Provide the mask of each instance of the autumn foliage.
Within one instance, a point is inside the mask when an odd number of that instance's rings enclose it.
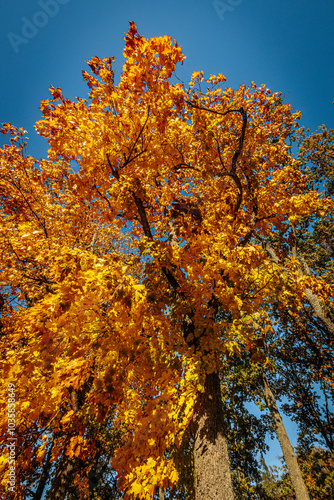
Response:
[[[333,211],[331,200],[305,188],[308,179],[290,153],[287,140],[300,116],[275,93],[254,83],[235,90],[225,86],[225,77],[220,74],[205,80],[201,72],[194,73],[187,87],[174,78],[176,64],[185,60],[180,47],[167,36],[144,39],[131,22],[124,49],[125,64],[118,85],[114,83],[113,60],[94,57],[88,62],[91,72],[82,72],[89,89],[89,99],[68,100],[59,88],[50,87],[50,98],[41,102],[42,119],[36,124],[37,132],[49,141],[48,159],[38,161],[25,153],[25,131],[4,123],[2,133],[11,135],[11,142],[0,151],[1,249],[1,434],[4,444],[7,436],[7,403],[9,382],[16,386],[16,491],[2,498],[27,498],[27,488],[36,489],[43,470],[53,474],[67,460],[74,470],[70,480],[84,495],[89,493],[89,470],[102,454],[107,454],[118,475],[118,487],[130,498],[151,499],[158,485],[165,489],[178,483],[179,475],[170,449],[179,447],[192,419],[198,395],[204,392],[207,374],[222,373],[226,362],[246,350],[254,362],[270,365],[265,350],[267,334],[272,331],[272,319],[266,306],[277,300],[297,313],[309,288],[329,305],[332,289],[324,279],[299,274],[300,261],[285,250],[294,237],[292,227],[302,217],[314,214],[324,217]],[[8,453],[5,447],[1,460],[3,491],[8,487],[6,476]],[[266,250],[266,241],[271,240],[278,258],[273,259]]]

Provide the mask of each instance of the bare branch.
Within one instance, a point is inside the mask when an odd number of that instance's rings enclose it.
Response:
[[[117,169],[111,165],[110,159],[108,154],[106,155],[108,163],[108,164],[111,170],[112,174],[116,179],[117,180],[119,181],[119,173]]]
[[[248,119],[247,118],[247,111],[242,107],[235,109],[231,109],[224,112],[220,112],[213,109],[204,107],[205,106],[200,106],[190,101],[185,101],[187,104],[196,109],[207,111],[221,116],[225,116],[231,113],[241,113],[243,120],[241,133],[240,135],[238,147],[234,154],[232,161],[232,165],[230,173],[234,174],[236,170],[236,166],[238,158],[241,153],[244,141],[247,124]]]
[[[152,231],[151,233],[150,225],[149,225],[146,213],[142,200],[133,192],[132,193],[136,206],[138,210],[141,224],[144,231],[145,236],[152,240],[153,240]]]

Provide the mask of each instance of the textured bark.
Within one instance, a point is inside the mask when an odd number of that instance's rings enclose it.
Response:
[[[308,301],[312,307],[314,312],[314,314],[325,326],[332,336],[333,338],[334,334],[334,324],[331,320],[327,313],[325,311],[317,295],[313,293],[311,289],[306,289],[305,292],[306,297]]]
[[[265,401],[270,411],[274,424],[277,437],[280,444],[292,484],[295,490],[296,500],[310,500],[308,492],[300,471],[296,456],[287,434],[281,417],[273,394],[270,388],[266,377],[264,373],[262,373],[263,392]]]
[[[110,461],[111,455],[108,455],[108,458],[104,459],[102,462],[100,461],[101,453],[98,453],[94,459],[94,463],[89,472],[88,476],[89,498],[94,499],[96,496],[96,490],[103,481],[103,475],[107,469]],[[95,446],[101,450],[101,446],[99,442],[96,442]]]
[[[199,394],[195,407],[193,420],[195,432],[194,453],[195,493],[195,500],[234,500],[230,466],[222,407],[220,387],[220,382],[218,373],[213,373],[206,376],[205,387],[205,391]]]
[[[310,289],[306,289],[305,292],[306,297],[313,309],[314,314],[325,326],[332,336],[334,336],[334,324],[330,317],[325,310],[318,296]],[[299,268],[299,275],[301,276],[305,275],[308,276],[312,276],[308,265],[304,258],[302,258],[303,269]]]
[[[74,473],[77,465],[78,459],[75,457],[70,458],[70,457],[64,454],[58,466],[54,477],[52,483],[51,488],[48,493],[47,500],[62,500],[65,498],[72,483]]]
[[[328,331],[333,337],[334,333],[334,323],[329,315],[326,311],[317,294],[315,294],[312,290],[307,288],[305,291],[305,293],[307,300],[312,307],[315,317],[322,322]],[[281,264],[279,259],[275,251],[272,246],[268,243],[266,243],[265,248],[272,261],[281,266],[285,270]],[[301,259],[303,265],[303,269],[301,266],[298,269],[299,276],[311,276],[310,270],[304,258]],[[295,258],[297,258],[297,250],[295,245],[292,249],[292,253]]]

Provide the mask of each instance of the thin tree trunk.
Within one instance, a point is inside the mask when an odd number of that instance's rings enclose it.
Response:
[[[310,500],[310,498],[298,464],[296,455],[288,437],[273,394],[270,388],[265,374],[262,371],[262,379],[264,399],[270,411],[274,424],[278,440],[280,444],[292,484],[295,490],[296,500]]]
[[[194,453],[195,493],[195,500],[234,500],[230,466],[222,407],[220,386],[220,382],[218,373],[206,374],[205,387],[204,393],[200,392],[196,404],[193,419],[195,432]]]
[[[307,288],[305,292],[306,297],[309,303],[313,307],[314,314],[327,329],[330,334],[334,336],[334,324],[329,314],[327,313],[318,297],[312,290]],[[265,248],[272,261],[281,266],[282,267],[279,259],[274,249],[270,243],[266,243]],[[304,258],[301,258],[304,269],[302,269],[301,265],[298,269],[299,276],[311,276],[310,270]],[[296,245],[294,245],[292,249],[293,256],[298,259]],[[294,233],[294,227],[293,230]]]
[[[165,495],[164,491],[160,486],[159,488],[159,500],[165,500]]]
[[[66,496],[68,490],[72,483],[75,473],[79,470],[83,463],[81,459],[75,456],[69,457],[66,453],[66,449],[71,439],[72,435],[68,434],[65,441],[64,448],[64,452],[51,483],[51,487],[48,493],[47,500],[63,500]],[[84,404],[86,396],[92,385],[94,378],[92,373],[89,378],[84,382],[81,388],[73,391],[72,398],[72,407],[75,414],[77,414]]]
[[[49,478],[49,472],[52,464],[51,463],[51,456],[54,444],[55,437],[53,440],[48,451],[46,461],[43,467],[43,471],[39,482],[38,487],[34,495],[33,500],[41,500],[45,487],[46,484]]]
[[[63,500],[68,492],[69,487],[72,482],[73,475],[74,473],[77,460],[76,457],[71,458],[64,454],[55,474],[55,476],[52,482],[52,485],[47,497],[47,500]]]
[[[334,335],[334,324],[329,315],[325,310],[318,296],[310,289],[306,289],[305,294],[308,301],[312,307],[315,315],[325,326],[332,336]],[[299,268],[298,271],[300,276],[306,275],[307,276],[312,276],[308,265],[304,258],[301,258],[304,269]],[[297,252],[295,247],[294,252],[294,256],[297,257]]]

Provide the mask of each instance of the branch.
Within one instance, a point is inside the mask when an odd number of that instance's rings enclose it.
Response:
[[[94,233],[90,244],[88,248],[89,248],[89,250],[93,253],[95,243],[97,235],[98,235],[98,230],[96,229]]]
[[[133,192],[132,193],[133,197],[138,210],[141,224],[144,231],[145,236],[152,240],[153,240],[153,238],[151,230],[148,221],[146,213],[142,200]]]
[[[242,203],[243,191],[242,185],[240,179],[236,173],[237,163],[239,157],[242,151],[243,146],[244,142],[247,124],[248,120],[247,115],[247,111],[242,107],[235,109],[231,109],[224,112],[220,112],[213,109],[200,106],[190,101],[185,102],[193,108],[210,112],[221,116],[225,116],[230,113],[237,113],[241,114],[242,118],[242,127],[240,136],[238,146],[233,156],[232,160],[231,169],[227,172],[218,175],[219,177],[228,176],[232,178],[237,186],[239,192],[238,195],[238,199],[234,210],[235,214],[234,219]],[[219,144],[217,140],[218,148],[218,153],[221,165],[225,168],[220,152]]]
[[[220,112],[213,109],[204,107],[205,106],[200,106],[190,101],[184,101],[193,108],[210,112],[221,116],[225,116],[230,113],[239,113],[242,115],[243,121],[241,133],[239,140],[239,144],[237,149],[234,154],[232,161],[232,166],[230,172],[232,174],[234,174],[236,170],[236,164],[239,157],[241,153],[244,141],[247,124],[247,111],[242,107],[235,109],[231,109],[224,112]]]
[[[97,186],[96,185],[92,186],[95,188],[100,197],[106,200],[108,204],[110,209],[112,210],[112,207],[107,197],[101,193]]]
[[[219,157],[220,162],[225,171],[226,171],[226,168],[222,159],[221,154],[220,147],[218,139],[215,138],[215,139],[217,143],[217,149]]]
[[[232,165],[231,172],[235,173],[236,171],[236,164],[239,156],[240,156],[243,146],[247,124],[247,112],[241,107],[238,111],[240,112],[243,118],[243,121],[241,133],[239,140],[239,144],[237,149],[234,154],[232,161]]]
[[[191,169],[200,172],[200,170],[195,167],[193,167],[189,164],[183,163],[181,163],[174,166],[173,167],[174,170],[177,171],[181,169]]]
[[[112,174],[116,179],[118,182],[119,180],[119,174],[118,170],[111,165],[110,159],[107,153],[106,155],[107,159],[109,167],[110,167]]]
[[[234,209],[234,220],[236,217],[236,215],[241,205],[242,201],[243,194],[243,190],[241,182],[237,174],[229,172],[219,173],[215,175],[220,178],[225,177],[229,177],[233,179],[238,189],[238,197],[236,205]]]
[[[305,288],[305,295],[310,305],[312,306],[315,317],[322,322],[330,333],[334,336],[334,324],[325,310],[319,299],[318,295],[313,292],[310,288]],[[289,269],[285,268],[280,262],[280,260],[271,244],[267,242],[264,247],[272,261],[282,268],[283,271],[289,272]],[[310,276],[311,273],[305,259],[301,258],[305,271],[303,270],[301,266],[298,268],[298,272],[299,276]],[[296,251],[294,248],[294,252]]]
[[[52,466],[51,461],[51,457],[55,441],[55,437],[53,437],[53,439],[49,448],[47,455],[46,460],[44,464],[43,469],[38,486],[38,487],[35,493],[33,493],[33,500],[41,500],[47,482],[49,478],[49,473]]]
[[[145,149],[141,151],[131,158],[131,156],[136,146],[136,145],[140,138],[147,123],[149,116],[149,110],[148,108],[148,113],[145,121],[141,128],[141,129],[132,146],[129,153],[127,159],[124,153],[124,162],[120,169],[122,169],[133,161],[148,150]],[[110,159],[107,153],[106,157],[113,176],[119,181],[119,173],[117,169],[111,165]]]
[[[18,190],[34,216],[37,220],[39,224],[42,228],[46,238],[50,237],[48,235],[48,234],[45,223],[45,219],[43,222],[41,219],[38,215],[33,209],[28,200],[25,196],[22,190],[21,191],[21,186],[18,184],[17,186],[14,181],[13,184]]]
[[[129,153],[128,157],[125,161],[125,162],[121,168],[123,168],[132,161],[146,150],[144,150],[140,153],[135,156],[136,157],[131,158],[132,153],[134,150],[136,146],[136,145],[140,138],[146,126],[149,116],[150,112],[150,108],[148,106],[148,110],[146,119],[143,125],[142,126],[140,131]]]

